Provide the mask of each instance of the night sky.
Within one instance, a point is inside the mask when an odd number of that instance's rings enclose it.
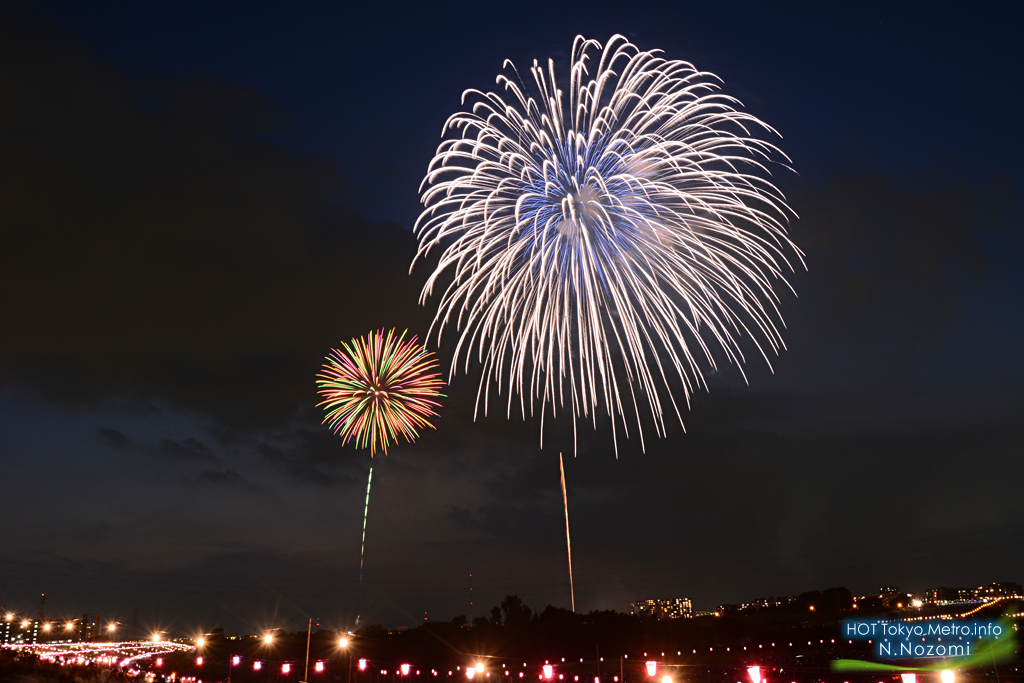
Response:
[[[1010,3],[933,4],[901,9],[886,3],[503,3],[365,3],[32,3],[0,8],[0,571],[8,608],[33,615],[45,591],[50,615],[93,612],[148,628],[255,630],[318,618],[327,626],[351,626],[353,619],[398,625],[484,613],[512,592],[534,608],[570,605],[557,453],[565,451],[578,611],[618,609],[644,597],[691,597],[696,608],[843,585],[858,595],[892,584],[908,590],[1024,580],[1024,394],[1024,249],[1021,218],[1024,25]],[[574,35],[606,40],[614,33],[723,77],[726,91],[779,131],[795,172],[775,171],[797,215],[791,235],[808,257],[782,301],[787,348],[769,369],[755,358],[747,366],[749,386],[734,367],[722,366],[665,440],[621,441],[616,459],[608,419],[582,429],[575,459],[569,423],[548,421],[541,451],[538,422],[499,411],[473,422],[478,366],[450,383],[436,430],[375,459],[363,585],[359,587],[359,550],[369,453],[344,446],[320,421],[314,377],[329,347],[382,326],[426,333],[436,302],[417,304],[429,267],[410,270],[420,179],[464,88],[491,89],[505,57],[521,67],[553,56],[564,74]]]

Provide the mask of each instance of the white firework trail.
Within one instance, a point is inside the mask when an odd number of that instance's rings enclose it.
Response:
[[[620,35],[603,44],[577,36],[573,45],[567,97],[557,84],[553,62],[529,70],[537,90],[531,95],[515,70],[496,79],[506,95],[467,89],[462,99],[473,106],[448,118],[442,135],[453,133],[439,146],[421,186],[424,209],[415,226],[419,247],[413,263],[439,249],[439,259],[420,296],[424,304],[442,278],[448,278],[431,330],[440,339],[443,328],[454,325],[458,337],[450,377],[463,358],[467,373],[474,354],[483,367],[476,402],[487,410],[492,381],[499,395],[508,390],[508,415],[516,393],[524,419],[540,403],[542,445],[545,409],[571,413],[574,431],[580,414],[595,424],[599,407],[611,416],[616,450],[618,418],[627,434],[634,415],[643,448],[641,406],[651,414],[658,436],[665,435],[664,415],[669,406],[683,424],[673,386],[682,387],[687,407],[695,387],[708,387],[701,368],[717,368],[717,353],[742,369],[741,337],[751,337],[765,360],[783,348],[777,286],[787,287],[788,254],[803,262],[803,255],[785,233],[791,211],[770,178],[769,166],[790,161],[775,145],[757,138],[754,133],[778,134],[720,91],[720,79],[683,61],[664,59],[659,51],[641,51]]]

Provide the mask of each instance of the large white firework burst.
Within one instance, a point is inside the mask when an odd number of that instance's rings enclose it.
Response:
[[[642,413],[650,412],[658,435],[664,435],[667,404],[683,423],[675,391],[681,387],[688,407],[695,386],[707,386],[701,369],[715,368],[719,354],[742,369],[741,337],[751,337],[766,361],[782,347],[776,286],[786,285],[787,253],[802,261],[802,254],[785,234],[790,211],[781,192],[770,182],[768,165],[789,163],[778,148],[754,135],[775,132],[721,91],[718,78],[683,61],[664,59],[659,51],[640,51],[620,35],[604,44],[578,36],[573,45],[567,99],[557,83],[553,61],[529,70],[537,89],[532,96],[512,66],[512,79],[500,74],[496,81],[505,94],[467,90],[462,99],[473,106],[448,118],[443,134],[454,133],[439,146],[420,189],[425,210],[416,223],[419,259],[440,248],[439,261],[421,293],[424,304],[441,277],[451,278],[441,297],[432,332],[454,325],[459,335],[450,373],[464,357],[467,371],[474,354],[483,366],[476,402],[486,410],[492,383],[508,394],[508,412],[517,393],[524,417],[540,401],[541,439],[546,408],[567,410],[573,417],[595,421],[600,407],[612,417],[614,439],[619,418],[626,432],[635,418],[643,447]]]

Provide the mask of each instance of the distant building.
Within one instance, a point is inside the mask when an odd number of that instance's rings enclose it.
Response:
[[[22,619],[12,615],[5,616],[0,626],[0,644],[34,644],[40,642],[40,622],[36,619]]]
[[[636,616],[653,617],[660,619],[689,618],[693,616],[691,600],[687,598],[678,598],[661,600],[651,599],[631,603],[631,613]]]
[[[1019,598],[1024,597],[1024,591],[1020,584],[1012,582],[1000,582],[990,584],[986,586],[982,586],[977,589],[977,597],[984,599],[1007,598]]]
[[[754,611],[782,606],[792,602],[793,599],[788,597],[779,597],[769,596],[771,597],[758,598],[747,603],[743,603],[739,605],[740,611]]]
[[[79,619],[42,621],[38,619],[29,619],[21,618],[15,615],[5,615],[0,624],[0,644],[34,644],[47,642],[60,643],[81,642],[88,641],[91,637],[94,629],[87,627],[87,617]]]
[[[942,587],[925,590],[925,603],[936,605],[943,605],[964,602],[968,602],[977,599],[977,589],[960,587]]]

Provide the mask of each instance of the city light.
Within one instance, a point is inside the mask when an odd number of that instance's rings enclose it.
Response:
[[[410,670],[410,665],[408,664],[401,664],[400,667],[401,672],[403,676],[408,675]]]
[[[901,675],[902,683],[916,683],[916,673],[902,673]]]
[[[347,638],[346,637],[342,637],[339,641],[339,647],[344,648],[348,646],[349,642]]]
[[[655,677],[657,670],[657,661],[646,661],[646,667],[647,675],[650,677]]]
[[[161,658],[157,658],[155,662],[156,666],[158,667],[162,667],[163,663],[163,659]]]
[[[262,668],[262,662],[258,661],[255,661],[253,665],[253,669],[257,671],[261,670]]]
[[[273,642],[273,638],[272,634],[268,633],[264,636],[264,640],[263,638],[265,644],[270,644]]]
[[[14,614],[12,613],[7,613],[6,616],[6,621],[12,621],[14,618]]]
[[[112,623],[111,622],[108,626],[108,632],[114,632],[116,629],[116,624]]]
[[[152,642],[156,643],[161,641],[160,640],[160,635],[161,634],[157,633],[152,636]]]
[[[367,660],[364,658],[362,658],[358,660],[358,669],[361,671],[365,671],[367,667]]]
[[[28,628],[29,624],[30,626],[30,621],[28,620],[23,620],[20,626],[24,629]]]
[[[476,672],[475,668],[471,667],[467,667],[465,671],[465,674],[468,679],[472,680],[475,676]]]
[[[476,672],[481,673],[484,671],[484,665],[481,663],[477,663],[475,666]]]
[[[203,647],[205,644],[205,639],[202,637],[200,637],[195,640],[196,647]]]
[[[324,670],[324,663],[321,661],[317,661],[315,664],[314,668],[316,672],[323,672]]]
[[[661,683],[672,683],[672,678],[668,675],[666,675],[662,677]]]
[[[44,624],[43,629],[44,631],[48,631],[51,629],[51,625],[49,623],[45,623],[47,624]]]
[[[65,626],[66,630],[70,630],[74,629],[74,625],[75,625],[73,621],[68,621]]]
[[[197,666],[201,666],[203,664],[203,660],[204,661],[202,656],[196,658],[196,662]]]
[[[545,679],[551,679],[553,676],[553,665],[543,665],[543,675]]]
[[[759,666],[752,666],[747,669],[748,674],[752,682],[753,683],[761,683],[762,678]]]
[[[286,674],[290,673],[291,667],[292,666],[288,663],[284,663],[281,668],[282,674]]]
[[[232,666],[236,666],[240,664],[240,657],[236,655],[232,657]]]
[[[941,683],[954,683],[955,677],[953,670],[943,670],[940,674]]]

